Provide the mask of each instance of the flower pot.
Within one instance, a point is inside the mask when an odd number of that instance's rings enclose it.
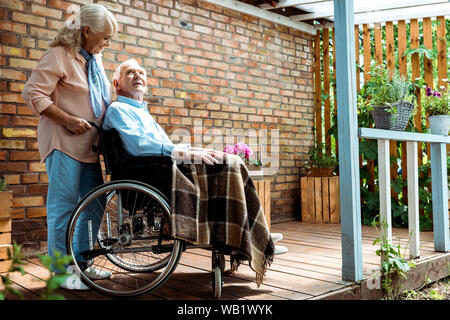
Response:
[[[450,126],[450,115],[433,115],[435,116],[430,116],[428,117],[430,128],[431,133],[433,134],[444,135],[448,135],[448,133]]]
[[[335,169],[334,167],[330,168],[323,168],[315,167],[311,167],[308,173],[308,176],[321,177],[328,177],[333,176],[334,169]]]
[[[408,123],[411,114],[414,107],[413,103],[406,101],[401,101],[393,105],[397,108],[397,112],[394,114],[390,111],[391,107],[385,105],[381,106],[373,106],[374,109],[371,113],[375,123],[375,127],[378,129],[382,129],[400,131],[404,131]]]

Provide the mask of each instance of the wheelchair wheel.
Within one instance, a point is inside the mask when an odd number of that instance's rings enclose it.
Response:
[[[156,288],[166,281],[170,275],[175,269],[182,252],[182,241],[170,237],[171,226],[169,205],[164,197],[154,188],[141,182],[126,180],[121,180],[105,184],[95,189],[85,196],[74,211],[69,224],[67,235],[67,248],[74,261],[76,271],[87,285],[104,294],[123,297],[140,295]],[[96,270],[108,272],[112,275],[108,279],[93,280],[88,277],[87,266],[93,266]]]
[[[216,251],[213,251],[212,256],[212,287],[213,297],[216,298],[220,298],[221,296],[223,282],[222,279],[222,273],[224,269],[225,264],[225,260],[224,255]]]

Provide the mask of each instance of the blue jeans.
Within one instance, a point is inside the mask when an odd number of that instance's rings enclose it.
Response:
[[[47,196],[47,210],[48,254],[53,258],[55,249],[59,251],[63,254],[68,254],[66,246],[66,234],[71,215],[78,203],[86,194],[99,185],[103,184],[103,180],[100,163],[85,163],[75,160],[59,150],[55,150],[46,158],[45,163],[48,176],[49,184]],[[78,222],[81,228],[77,228],[78,234],[74,235],[80,240],[75,241],[74,251],[78,253],[89,249],[89,244],[88,225],[87,220],[91,220],[93,239],[95,241],[96,237],[103,213],[104,203],[103,208],[92,214],[83,214],[81,218]],[[83,259],[77,255],[77,261],[83,261]]]

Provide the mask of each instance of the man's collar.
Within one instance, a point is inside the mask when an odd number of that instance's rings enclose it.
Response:
[[[134,99],[119,95],[117,95],[117,101],[131,105],[137,107],[142,107],[146,108],[147,106],[147,102],[145,101],[141,101],[143,102]]]

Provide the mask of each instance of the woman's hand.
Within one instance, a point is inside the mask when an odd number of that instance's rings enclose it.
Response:
[[[65,128],[70,132],[74,134],[79,135],[83,134],[91,129],[91,125],[85,120],[81,118],[73,116],[64,111],[52,104],[46,109],[41,113],[48,117],[55,122]]]
[[[64,126],[67,130],[74,134],[79,135],[83,134],[91,129],[92,126],[85,120],[84,119],[72,116],[69,116],[68,120]]]

